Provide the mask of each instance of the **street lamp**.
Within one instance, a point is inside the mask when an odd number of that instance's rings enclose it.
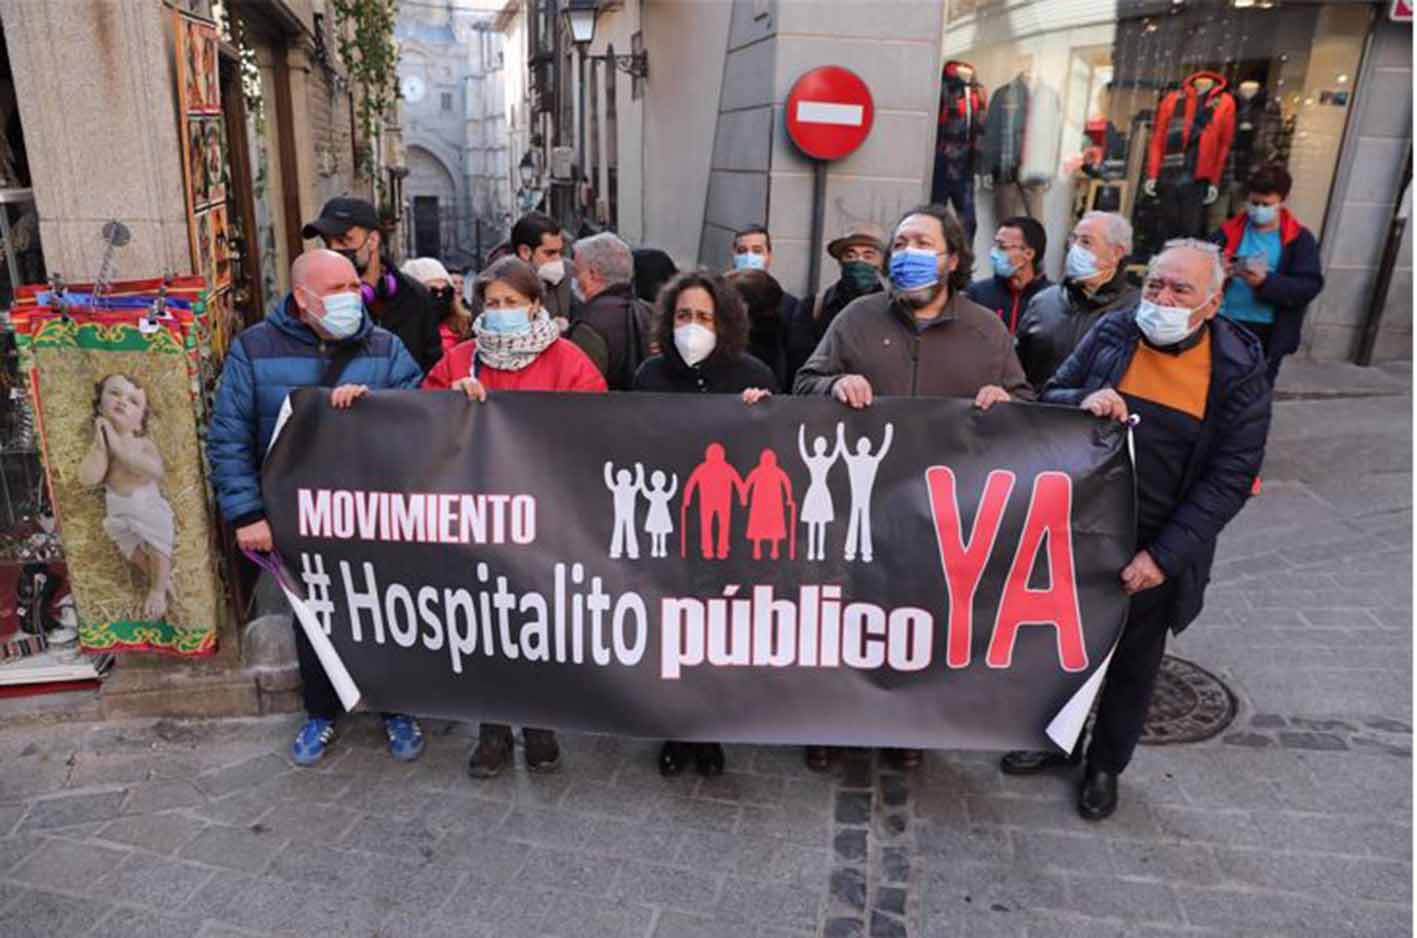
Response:
[[[596,19],[598,15],[599,0],[568,0],[564,15],[574,43],[581,47],[581,52],[593,39]]]
[[[538,170],[531,150],[527,150],[521,159],[518,168],[522,189],[529,189],[534,188],[537,182]]]
[[[567,0],[564,13],[565,21],[578,55],[578,135],[577,162],[581,177],[585,176],[586,148],[586,134],[587,74],[586,70],[587,48],[593,39],[596,19],[599,11],[599,0]]]

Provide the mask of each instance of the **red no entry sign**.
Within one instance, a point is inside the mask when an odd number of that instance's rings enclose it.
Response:
[[[869,90],[863,81],[849,70],[836,66],[827,66],[811,70],[800,77],[790,91],[786,106],[786,124],[789,136],[801,151],[815,159],[829,161],[843,158],[858,148],[868,135],[873,124],[874,108]]]

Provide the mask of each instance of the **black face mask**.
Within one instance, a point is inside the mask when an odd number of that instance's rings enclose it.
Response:
[[[333,249],[337,253],[349,260],[355,268],[358,275],[363,276],[369,268],[371,260],[371,253],[365,253],[361,262],[360,253],[368,246],[369,238],[367,234],[362,245],[358,248],[347,248]]]
[[[445,317],[451,314],[453,306],[454,290],[451,286],[440,288],[432,288],[429,292],[435,306],[441,316]]]

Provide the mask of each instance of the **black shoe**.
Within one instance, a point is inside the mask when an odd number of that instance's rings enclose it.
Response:
[[[1000,770],[1006,774],[1020,776],[1037,774],[1055,768],[1075,767],[1081,763],[1081,756],[1051,751],[1016,750],[1005,753],[1000,762]]]
[[[528,770],[535,773],[550,773],[556,771],[560,764],[560,755],[559,746],[554,731],[541,729],[524,728],[525,757]]]
[[[687,744],[674,741],[666,741],[661,748],[658,762],[660,774],[665,777],[677,776],[682,772],[689,755]]]
[[[817,773],[826,773],[831,771],[834,752],[833,747],[821,746],[807,746],[805,750],[805,763],[808,769]]]
[[[485,779],[494,777],[502,771],[509,761],[513,746],[513,739],[510,727],[498,724],[482,724],[479,729],[479,739],[469,758],[467,769],[469,775],[475,778]]]
[[[923,763],[923,751],[919,749],[907,748],[894,748],[892,749],[885,749],[881,752],[889,765],[898,770],[905,771],[917,768]]]
[[[696,768],[699,774],[705,777],[715,777],[723,774],[725,766],[725,754],[722,746],[717,743],[701,743],[696,745],[695,758]]]
[[[1115,811],[1119,803],[1118,784],[1118,776],[1089,765],[1085,771],[1084,778],[1079,790],[1078,801],[1078,812],[1084,819],[1096,821],[1110,817]]]

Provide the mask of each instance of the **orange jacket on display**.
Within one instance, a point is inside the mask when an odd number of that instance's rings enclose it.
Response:
[[[1184,178],[1205,181],[1218,186],[1234,137],[1236,109],[1234,99],[1226,90],[1227,80],[1217,72],[1199,71],[1187,77],[1179,90],[1167,94],[1158,106],[1150,143],[1146,176],[1152,180],[1161,176],[1164,162],[1168,169],[1184,167]],[[1195,86],[1196,80],[1208,78],[1215,84],[1202,94]]]

